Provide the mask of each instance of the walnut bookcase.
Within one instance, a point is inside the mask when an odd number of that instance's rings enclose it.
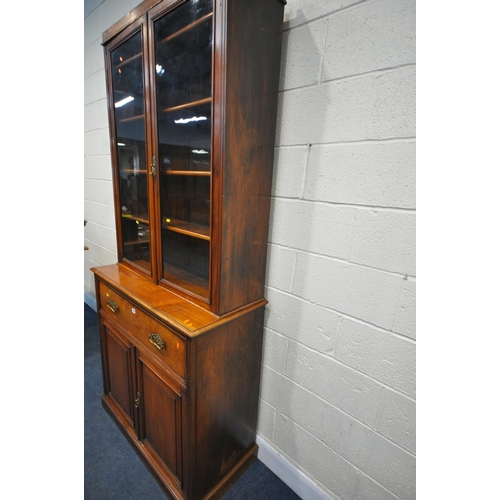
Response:
[[[118,256],[118,264],[93,268],[99,317],[104,381],[103,404],[161,484],[169,497],[194,500],[220,497],[256,456],[256,431],[265,300],[264,285],[277,106],[284,0],[146,0],[102,34],[105,56]]]

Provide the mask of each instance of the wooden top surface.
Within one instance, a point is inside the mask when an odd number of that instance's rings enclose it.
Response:
[[[114,264],[91,269],[101,280],[125,296],[167,323],[173,326],[188,337],[193,337],[202,333],[203,329],[221,320],[218,316],[184,299],[170,291],[154,284],[126,267],[119,264]]]

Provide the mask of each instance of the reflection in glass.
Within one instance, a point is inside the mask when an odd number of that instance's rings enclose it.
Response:
[[[210,171],[211,131],[211,101],[179,109],[168,109],[159,115],[159,158],[164,171]]]
[[[159,20],[155,26],[155,34],[157,42],[161,43],[167,38],[180,33],[185,29],[188,29],[195,22],[207,16],[210,16],[212,12],[212,0],[191,0],[172,11],[166,16]]]
[[[158,80],[161,84],[160,91],[158,95],[159,106],[171,107],[190,102],[197,101],[211,95],[212,45],[211,41],[212,21],[211,15],[200,23],[177,35],[173,35],[159,46],[157,52],[156,69]]]
[[[145,117],[142,46],[142,34],[138,32],[114,50],[111,54],[114,109],[118,166],[119,170],[119,185],[121,214],[122,252],[124,258],[134,262],[147,270],[151,271],[150,257],[148,200],[145,123]]]
[[[158,131],[158,157],[161,175],[160,180],[160,199],[161,211],[163,275],[164,279],[195,294],[208,298],[208,288],[210,253],[211,124],[212,120],[212,0],[198,0],[185,3],[155,22],[156,84]]]

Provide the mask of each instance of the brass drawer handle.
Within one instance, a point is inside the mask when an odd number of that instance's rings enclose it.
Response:
[[[114,313],[118,312],[119,308],[117,304],[113,301],[108,301],[107,303],[107,307]]]
[[[154,333],[152,333],[149,337],[150,342],[159,350],[166,349],[166,346],[164,342],[158,334]]]

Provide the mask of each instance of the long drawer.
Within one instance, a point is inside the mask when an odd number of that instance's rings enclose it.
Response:
[[[153,318],[139,307],[105,284],[99,281],[99,292],[100,302],[103,314],[109,316],[137,339],[143,347],[149,350],[177,372],[184,379],[186,375],[186,343],[185,339],[163,324]]]

